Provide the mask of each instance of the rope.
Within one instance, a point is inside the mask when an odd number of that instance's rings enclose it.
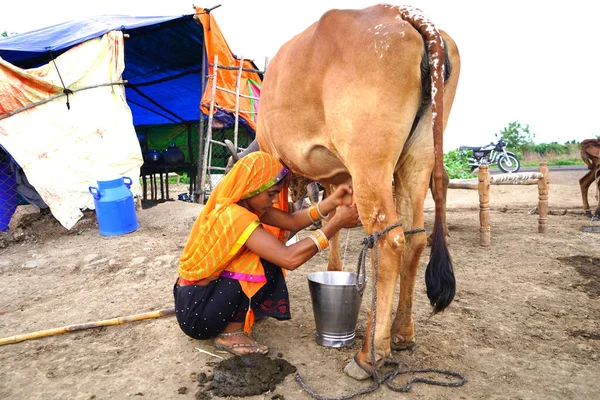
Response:
[[[24,111],[28,110],[37,106],[45,104],[66,95],[64,92],[50,97],[14,110],[0,115],[0,120],[10,117]],[[127,82],[124,81],[115,82],[100,84],[93,85],[72,90],[70,89],[67,91],[71,94],[81,91],[91,89],[107,86],[123,85]]]
[[[52,53],[49,48],[48,50],[47,48],[49,54],[58,74],[60,80],[63,87],[63,94],[65,94],[67,99],[66,100],[66,105],[68,110],[70,110],[69,95],[69,94],[73,94],[73,91],[67,88],[66,87],[63,80],[55,60]]]
[[[397,368],[393,371],[380,377],[375,368],[371,375],[374,381],[372,385],[366,388],[358,390],[357,392],[339,397],[325,397],[315,393],[307,386],[298,371],[295,376],[296,380],[307,393],[312,397],[318,400],[348,400],[359,395],[370,393],[376,390],[381,384],[385,383],[388,388],[397,392],[408,392],[411,388],[413,383],[424,383],[432,385],[451,387],[459,387],[466,383],[466,377],[459,373],[447,370],[434,368],[414,369],[408,369],[402,370],[400,362],[390,361],[385,361],[384,366],[393,366]],[[386,234],[394,228],[402,226],[402,222],[397,222],[380,231],[372,234],[365,237],[362,242],[363,247],[358,257],[356,287],[362,297],[366,283],[366,273],[365,262],[368,249],[374,249],[374,253],[372,262],[374,273],[372,301],[373,319],[371,326],[370,337],[370,353],[371,359],[375,363],[375,353],[374,340],[376,323],[378,270],[378,246],[375,246],[380,237]],[[404,386],[393,385],[393,381],[398,375],[411,374],[417,373],[436,373],[458,378],[461,380],[448,382],[418,377],[411,377]],[[417,233],[425,232],[424,227],[410,230],[404,232],[404,236]],[[361,268],[364,278],[361,285],[360,280]]]

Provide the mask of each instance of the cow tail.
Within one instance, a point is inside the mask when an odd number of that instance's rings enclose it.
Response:
[[[430,259],[425,272],[427,294],[433,309],[434,314],[444,310],[452,301],[455,295],[456,285],[451,258],[446,244],[443,220],[444,211],[443,194],[443,176],[444,172],[443,157],[443,129],[444,83],[444,48],[441,35],[432,22],[427,19],[419,9],[408,7],[400,7],[400,13],[403,19],[412,24],[426,40],[431,80],[432,118],[435,162],[433,172],[434,189],[436,194],[435,199],[435,218]]]

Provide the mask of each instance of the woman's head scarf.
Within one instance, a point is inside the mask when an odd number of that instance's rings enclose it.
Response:
[[[274,206],[286,212],[288,211],[287,190],[287,179],[289,172],[280,161],[267,153],[261,152],[254,152],[240,159],[226,176],[215,187],[194,225],[180,259],[179,274],[183,279],[194,281],[211,276],[218,276],[236,254],[232,250],[239,250],[240,239],[244,240],[243,235],[247,228],[258,220],[258,216],[237,205],[238,201],[254,196],[286,179],[284,186],[279,195],[279,202]],[[277,228],[264,226],[272,233],[282,241],[284,232]]]

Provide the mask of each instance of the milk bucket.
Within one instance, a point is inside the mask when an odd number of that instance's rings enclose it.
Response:
[[[357,277],[356,273],[337,271],[323,271],[308,274],[308,283],[311,296],[316,327],[316,334],[315,339],[318,344],[330,347],[350,346],[354,343],[356,325],[362,299],[362,295],[356,286]],[[364,278],[361,274],[359,283],[362,285]]]
[[[99,232],[101,235],[110,236],[120,235],[134,231],[139,227],[136,216],[133,195],[130,189],[132,181],[129,177],[122,177],[117,179],[105,181],[98,181],[98,187],[89,186],[89,191],[93,195],[96,211],[96,215],[99,227]]]

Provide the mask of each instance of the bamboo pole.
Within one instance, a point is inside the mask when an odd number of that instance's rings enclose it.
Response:
[[[39,331],[2,338],[0,340],[0,346],[10,344],[18,343],[27,340],[34,339],[82,330],[106,326],[120,325],[129,322],[139,321],[146,319],[157,318],[174,314],[175,312],[174,308],[167,308],[165,309],[139,314],[88,323],[70,325],[62,327]]]
[[[223,92],[229,93],[235,95],[236,93],[236,91],[227,89],[223,87],[217,86],[217,89]],[[256,100],[260,100],[260,98],[258,97],[247,95],[241,94],[243,93],[238,93],[239,95],[239,97],[244,98]]]
[[[490,176],[490,184],[509,184],[520,185],[537,184],[537,180],[544,176],[538,172],[527,172],[525,173],[520,173],[502,174]]]
[[[490,185],[538,185],[538,179],[543,178],[543,174],[539,172],[531,172],[527,173],[509,174],[490,175]],[[479,185],[478,178],[474,178],[470,179],[451,179],[448,187],[454,189],[478,189]]]
[[[491,229],[490,224],[490,207],[489,203],[490,189],[490,176],[487,164],[479,167],[479,173],[478,177],[479,183],[478,188],[479,200],[480,238],[480,245],[486,247],[490,246]]]
[[[197,168],[194,185],[195,187],[195,203],[204,204],[204,194],[201,180],[202,174],[202,170],[204,163],[203,151],[204,129],[204,123],[205,125],[204,116],[202,110],[202,99],[206,90],[206,85],[208,81],[206,74],[206,64],[208,64],[206,46],[206,41],[203,41],[201,75],[199,115],[198,144],[198,153]]]
[[[538,221],[538,233],[547,233],[548,216],[549,181],[549,170],[546,162],[540,162],[539,171],[543,176],[542,178],[538,179],[538,210],[539,214]]]
[[[208,158],[209,148],[211,147],[210,142],[212,139],[212,127],[213,117],[215,102],[217,81],[218,65],[218,55],[215,55],[214,60],[214,64],[212,78],[213,79],[211,93],[211,99],[209,109],[208,124],[207,128],[206,143],[204,147],[203,163],[202,168],[202,173],[200,179],[200,184],[201,184],[199,192],[201,195],[200,204],[205,204],[205,194],[206,176],[208,168]]]
[[[236,153],[238,150],[238,139],[239,117],[239,106],[240,92],[240,88],[244,58],[240,56],[240,63],[238,73],[236,77],[235,110],[234,133],[234,146]]]
[[[479,184],[477,180],[450,180],[448,188],[451,189],[461,189],[476,190],[479,188]]]

